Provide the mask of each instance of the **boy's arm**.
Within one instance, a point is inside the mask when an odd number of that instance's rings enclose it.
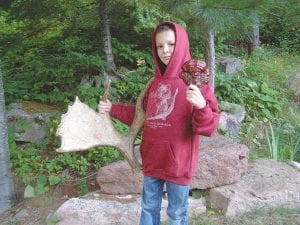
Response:
[[[210,86],[209,85],[205,85],[204,87],[200,89],[201,92],[206,101],[206,105],[204,108],[200,109],[194,109],[192,117],[192,124],[193,132],[196,134],[206,136],[212,136],[217,130],[219,123],[220,116],[220,112],[218,107],[218,103],[216,98]]]
[[[117,119],[129,126],[132,124],[135,114],[135,105],[127,105],[113,104],[110,111],[110,114],[112,117]]]
[[[136,110],[136,107],[140,107],[138,101],[136,105],[132,104],[131,105],[117,104],[113,104],[110,111],[110,114],[112,117],[117,119],[129,126],[131,125],[134,119]],[[148,103],[149,87],[150,86],[153,79],[151,79],[147,84],[145,88],[146,90],[147,91],[143,94],[143,98],[140,104],[144,111],[146,111],[147,105]]]

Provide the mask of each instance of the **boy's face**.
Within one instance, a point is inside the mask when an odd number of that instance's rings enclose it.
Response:
[[[173,30],[164,30],[166,31],[161,31],[156,34],[156,47],[158,56],[162,62],[166,65],[168,65],[169,62],[174,50],[175,44],[175,35]]]

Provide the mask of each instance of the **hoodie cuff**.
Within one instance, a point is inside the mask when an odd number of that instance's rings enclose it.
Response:
[[[194,109],[194,118],[197,120],[204,121],[202,120],[210,119],[212,112],[211,108],[210,107],[208,102],[206,102],[206,106],[204,108],[198,109]]]

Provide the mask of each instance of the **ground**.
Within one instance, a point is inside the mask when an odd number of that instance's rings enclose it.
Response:
[[[17,190],[18,203],[7,213],[0,218],[0,225],[51,225],[56,223],[50,223],[51,219],[49,218],[56,210],[59,207],[70,198],[79,196],[78,184],[66,184],[58,186],[45,195],[39,197],[27,199],[22,198],[22,190]],[[233,218],[226,218],[221,214],[212,210],[208,210],[206,214],[194,214],[190,221],[190,225],[300,225],[300,209],[288,209],[276,208],[278,209],[260,210],[262,209]],[[90,190],[99,188],[95,184],[95,178],[90,178],[88,185]]]

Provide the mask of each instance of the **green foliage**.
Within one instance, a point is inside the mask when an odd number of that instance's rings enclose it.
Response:
[[[9,129],[9,147],[12,166],[17,175],[22,178],[27,187],[24,193],[25,197],[33,197],[42,195],[49,191],[50,187],[58,184],[66,178],[63,172],[64,170],[69,169],[79,175],[77,176],[86,176],[91,171],[118,160],[123,159],[119,152],[111,147],[99,147],[83,152],[70,153],[60,154],[56,153],[54,149],[58,147],[58,143],[55,141],[54,137],[59,121],[54,117],[48,124],[50,132],[50,136],[41,142],[36,144],[30,144],[20,147],[18,147],[15,141],[14,129]],[[127,127],[119,122],[116,124],[116,128],[122,132],[126,132]],[[82,182],[79,190],[83,193],[87,190]]]
[[[209,190],[207,189],[202,190],[198,189],[200,190],[193,190],[192,193],[193,198],[198,199],[208,196],[209,192]]]
[[[300,114],[298,109],[291,104],[293,100],[293,94],[286,88],[286,83],[291,70],[292,72],[299,61],[299,56],[295,55],[275,52],[268,48],[261,47],[249,58],[245,62],[245,69],[240,73],[233,76],[218,73],[216,80],[216,94],[219,100],[223,100],[244,105],[247,113],[246,118],[241,128],[241,141],[245,143],[250,149],[250,158],[253,159],[269,157],[269,149],[273,152],[278,152],[278,160],[285,161],[291,161],[299,135],[300,129],[299,118]],[[265,131],[267,124],[266,122],[271,122],[273,129],[273,138],[270,132],[266,135],[260,131]],[[269,137],[270,143],[274,140],[278,139],[278,145],[268,145],[267,137]],[[299,156],[297,152],[296,156],[297,160]]]
[[[264,12],[261,23],[261,31],[260,36],[262,42],[274,46],[282,48],[286,51],[291,52],[299,52],[300,48],[299,18],[300,4],[299,2],[293,0],[279,1],[274,0],[272,5],[266,10]]]
[[[146,47],[143,51],[139,50],[138,51],[138,46],[135,44],[128,44],[119,42],[116,38],[112,38],[113,51],[114,55],[117,55],[116,62],[121,65],[127,65],[127,66],[131,65],[135,67],[139,66],[138,60],[139,61],[143,60],[144,62],[144,66],[150,66],[152,63],[151,49]]]
[[[269,148],[270,157],[276,160],[288,162],[293,161],[297,159],[299,160],[299,154],[300,156],[299,148],[300,138],[300,133],[295,130],[291,124],[280,124],[276,126],[269,124],[269,128],[270,129],[266,128],[266,135],[268,150]]]
[[[84,102],[88,105],[93,109],[96,110],[98,105],[99,99],[100,96],[103,95],[103,88],[91,87],[81,87],[79,90],[79,99]]]
[[[118,81],[112,82],[112,87],[116,90],[117,94],[123,98],[125,98],[130,102],[135,102],[139,94],[143,89],[145,85],[150,78],[151,77],[147,76],[146,67],[141,67],[135,71],[133,71],[128,74],[124,77],[124,79]]]
[[[248,78],[241,76],[230,76],[220,73],[217,76],[216,96],[217,96],[219,100],[224,100],[245,105],[248,116],[262,120],[275,120],[279,110],[281,110],[281,104],[279,97],[279,92],[269,87],[267,83],[263,82],[256,82]]]
[[[86,180],[80,180],[79,183],[79,192],[80,196],[82,196],[88,193],[89,192],[89,188],[88,188]]]
[[[20,132],[24,132],[28,130],[29,128],[29,123],[24,119],[18,119],[15,124],[15,130],[18,130]]]
[[[29,1],[28,4],[13,4],[14,12],[22,12],[17,16],[13,16],[0,10],[0,18],[3,25],[0,29],[0,46],[0,53],[2,56],[3,62],[5,93],[7,102],[15,101],[16,99],[31,100],[37,100],[45,102],[61,102],[77,94],[77,87],[82,76],[86,74],[97,75],[104,65],[104,61],[98,50],[98,46],[91,42],[92,38],[81,35],[81,31],[73,32],[69,32],[73,25],[69,20],[59,20],[59,13],[67,13],[60,11],[55,11],[48,17],[39,18],[38,14],[36,18],[26,17],[26,19],[20,14],[33,13],[27,8],[35,1]],[[38,6],[49,7],[52,5],[51,1],[45,1]],[[59,3],[64,4],[64,1]],[[60,7],[56,4],[55,7]],[[33,7],[37,9],[40,7]]]
[[[265,81],[271,83],[278,88],[285,90],[286,82],[288,78],[290,72],[293,71],[299,62],[300,56],[296,54],[292,54],[283,52],[277,52],[273,49],[267,46],[260,46],[253,54],[245,63],[245,72],[247,76],[252,78],[252,79]]]
[[[50,175],[49,177],[49,181],[50,185],[55,185],[61,182],[61,178],[58,176],[54,175]]]
[[[271,158],[277,161],[279,158],[279,136],[274,132],[273,127],[270,123],[269,125],[270,131],[268,131],[267,127],[265,131],[266,132],[266,136],[268,144],[270,155]],[[270,135],[269,133],[270,132]]]
[[[296,139],[294,147],[291,152],[291,156],[290,160],[293,161],[298,161],[299,163],[300,159],[300,136],[299,134],[297,138],[296,136]]]
[[[49,192],[49,187],[47,186],[48,184],[48,180],[47,176],[43,175],[40,175],[37,177],[35,189],[35,194],[37,195],[41,195],[47,192],[48,190]],[[52,185],[51,182],[52,181],[50,181],[50,185]],[[50,180],[50,178],[48,179]]]
[[[60,220],[60,218],[59,218],[55,215],[51,213],[51,214],[48,215],[46,219],[46,221],[47,225],[53,225],[57,224]]]
[[[137,1],[137,3],[136,18],[138,22],[134,27],[134,28],[138,33],[145,32],[150,34],[151,31],[155,28],[157,24],[163,21],[173,21],[180,24],[184,27],[187,27],[185,21],[177,15],[177,14],[170,10],[170,3],[167,1],[155,1],[147,2],[147,7],[145,7],[145,2],[141,1]],[[173,0],[172,4],[175,5]]]
[[[124,159],[123,158],[119,152],[115,149],[111,147],[95,147],[97,148],[93,148],[86,153],[86,156],[89,162],[95,166],[93,167],[99,168],[103,166],[107,165],[113,162],[120,160]]]

